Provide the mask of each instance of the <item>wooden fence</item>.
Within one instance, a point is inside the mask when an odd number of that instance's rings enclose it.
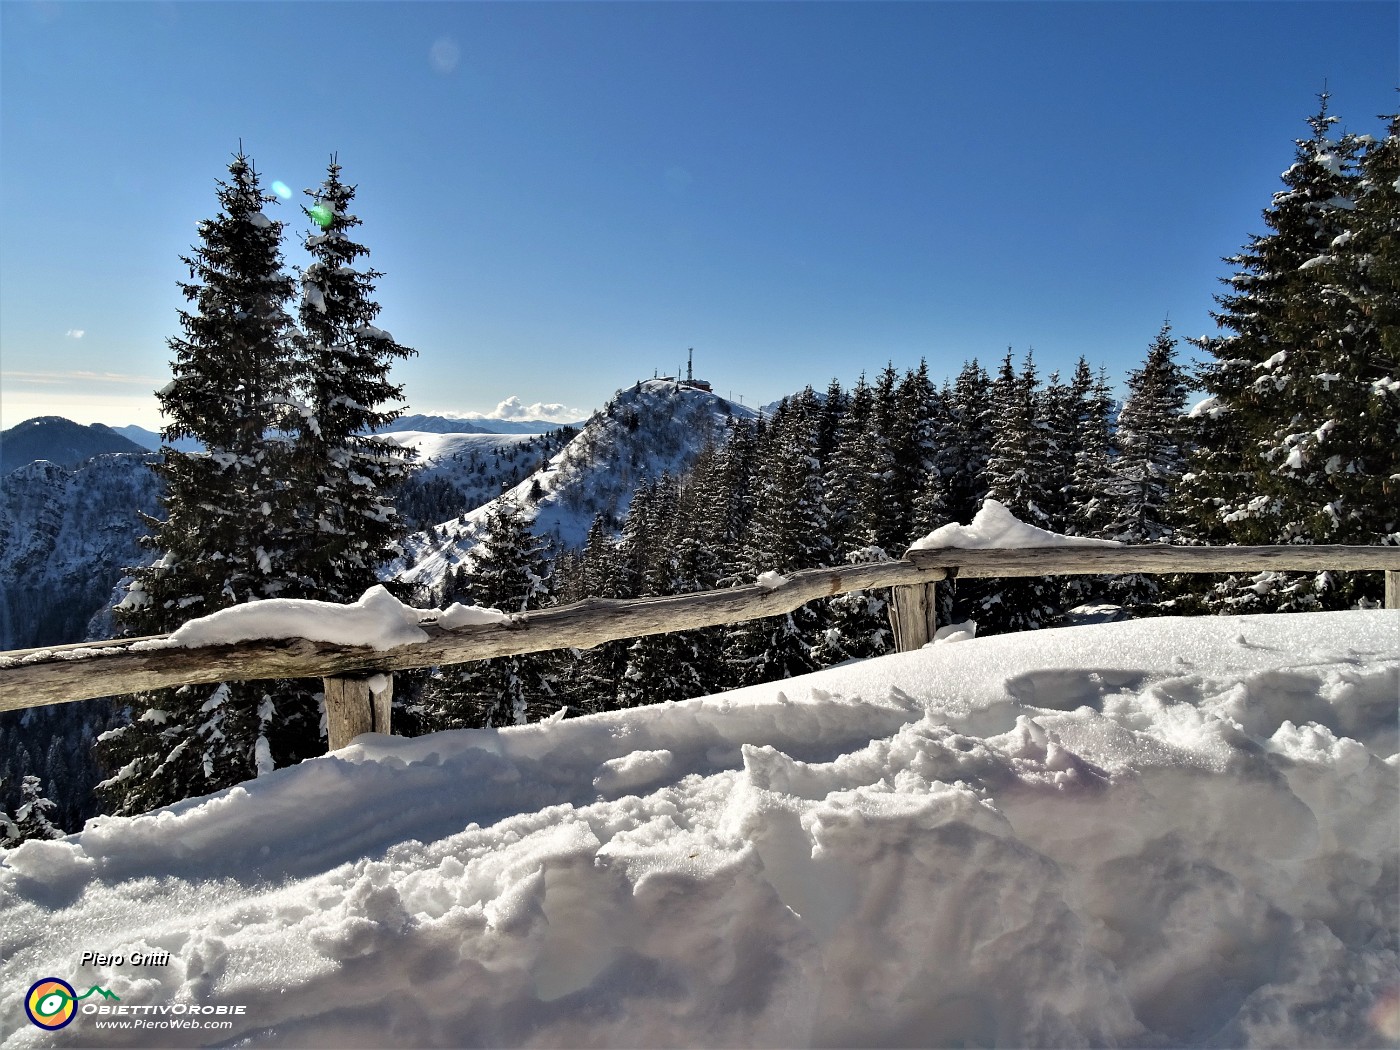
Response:
[[[364,731],[388,732],[393,672],[561,648],[590,648],[608,641],[714,626],[787,613],[812,600],[858,590],[892,587],[891,616],[898,651],[919,649],[934,636],[937,582],[951,578],[1142,573],[1222,573],[1270,570],[1360,570],[1385,572],[1385,607],[1400,608],[1400,546],[1181,547],[1145,546],[911,550],[900,560],[797,572],[776,586],[751,585],[675,596],[619,600],[594,599],[513,617],[505,622],[443,629],[431,617],[419,623],[428,639],[385,650],[287,638],[185,648],[170,645],[166,636],[100,641],[0,653],[0,712],[173,686],[240,680],[320,677],[324,679],[331,749],[339,748]]]

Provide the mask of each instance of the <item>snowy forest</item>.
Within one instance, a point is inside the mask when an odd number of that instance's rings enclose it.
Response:
[[[598,513],[580,546],[534,530],[531,497],[488,501],[471,555],[435,578],[402,579],[410,532],[478,510],[444,482],[416,482],[412,449],[376,435],[402,414],[392,363],[414,353],[379,327],[368,249],[355,239],[354,191],[335,160],[305,206],[307,266],[289,274],[280,252],[285,225],[263,211],[278,198],[262,189],[252,161],[239,152],[189,256],[170,383],[159,391],[166,445],[151,466],[165,488],[157,515],[143,515],[145,562],[134,566],[113,616],[122,633],[169,633],[192,618],[255,599],[296,597],[348,603],[379,582],[413,604],[473,603],[514,613],[592,598],[677,594],[751,582],[761,573],[899,558],[912,542],[945,522],[969,522],[985,499],[996,499],[1023,521],[1056,532],[1139,544],[1400,544],[1400,117],[1388,116],[1384,136],[1344,133],[1323,99],[1262,217],[1266,232],[1248,235],[1217,298],[1220,334],[1187,341],[1202,357],[1193,366],[1165,320],[1117,399],[1107,372],[1081,357],[1071,375],[1043,374],[1031,350],[965,364],[947,379],[888,365],[847,385],[807,386],[762,415],[737,414],[699,439],[683,468],[640,479],[626,506]],[[571,716],[696,697],[880,655],[892,649],[886,594],[872,590],[825,599],[778,618],[397,675],[395,729],[404,734],[521,724],[567,709]],[[320,680],[190,686],[118,698],[113,725],[96,738],[101,811],[128,816],[230,786],[325,752]],[[1382,596],[1374,572],[1173,578],[1141,576],[967,580],[940,587],[939,623],[974,621],[980,636],[1075,623],[1091,605],[1102,618],[1374,608]],[[63,833],[49,815],[74,786],[38,777],[9,755],[10,784],[0,788],[0,836],[6,845]],[[665,426],[683,385],[662,392],[655,381],[624,390],[601,414],[626,430]],[[572,430],[538,452],[545,459],[574,436]],[[204,451],[176,451],[180,438],[197,438]]]

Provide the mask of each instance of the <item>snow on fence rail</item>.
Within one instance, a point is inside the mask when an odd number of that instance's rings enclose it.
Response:
[[[167,636],[100,641],[0,653],[0,712],[166,687],[234,680],[324,677],[332,750],[342,746],[360,732],[389,730],[391,672],[562,648],[589,648],[608,641],[720,625],[789,612],[811,600],[857,590],[893,587],[891,614],[898,650],[909,651],[925,645],[934,635],[936,582],[955,576],[982,577],[1141,573],[1208,573],[1265,570],[1384,570],[1386,608],[1400,608],[1400,547],[1366,546],[1185,547],[1147,545],[1089,547],[1069,546],[1005,549],[910,549],[902,560],[803,571],[757,584],[684,595],[634,599],[589,599],[562,607],[517,615],[498,622],[444,628],[431,615],[417,624],[426,639],[383,649],[289,637],[185,646]]]

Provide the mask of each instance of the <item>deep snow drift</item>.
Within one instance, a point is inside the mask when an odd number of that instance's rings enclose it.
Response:
[[[1392,1046],[1399,1036],[1400,613],[1378,611],[1265,617],[1162,619],[1011,635],[938,646],[701,700],[499,731],[463,731],[410,740],[366,735],[347,750],[136,819],[97,819],[79,837],[22,845],[0,865],[0,1032],[7,1046],[230,1044],[312,1046],[1073,1045]],[[183,1003],[244,1005],[230,1032],[97,1029],[92,1013],[50,1036],[24,1019],[24,991],[44,976],[111,990],[126,1008]],[[168,966],[80,965],[81,952],[170,952]]]

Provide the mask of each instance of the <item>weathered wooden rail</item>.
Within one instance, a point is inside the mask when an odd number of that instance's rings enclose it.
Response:
[[[287,638],[185,648],[172,645],[166,636],[100,641],[0,653],[0,712],[166,687],[236,680],[323,677],[332,749],[341,747],[360,732],[388,732],[393,671],[563,648],[590,648],[608,641],[714,626],[787,613],[812,600],[857,590],[892,587],[891,615],[899,651],[918,649],[934,636],[937,582],[950,578],[1142,573],[1213,573],[1270,570],[1346,570],[1385,571],[1385,607],[1400,608],[1400,546],[1181,547],[1157,546],[910,550],[901,560],[798,572],[773,588],[755,585],[675,596],[619,600],[590,599],[567,606],[522,614],[506,622],[444,629],[429,617],[418,624],[428,639],[384,650]]]

